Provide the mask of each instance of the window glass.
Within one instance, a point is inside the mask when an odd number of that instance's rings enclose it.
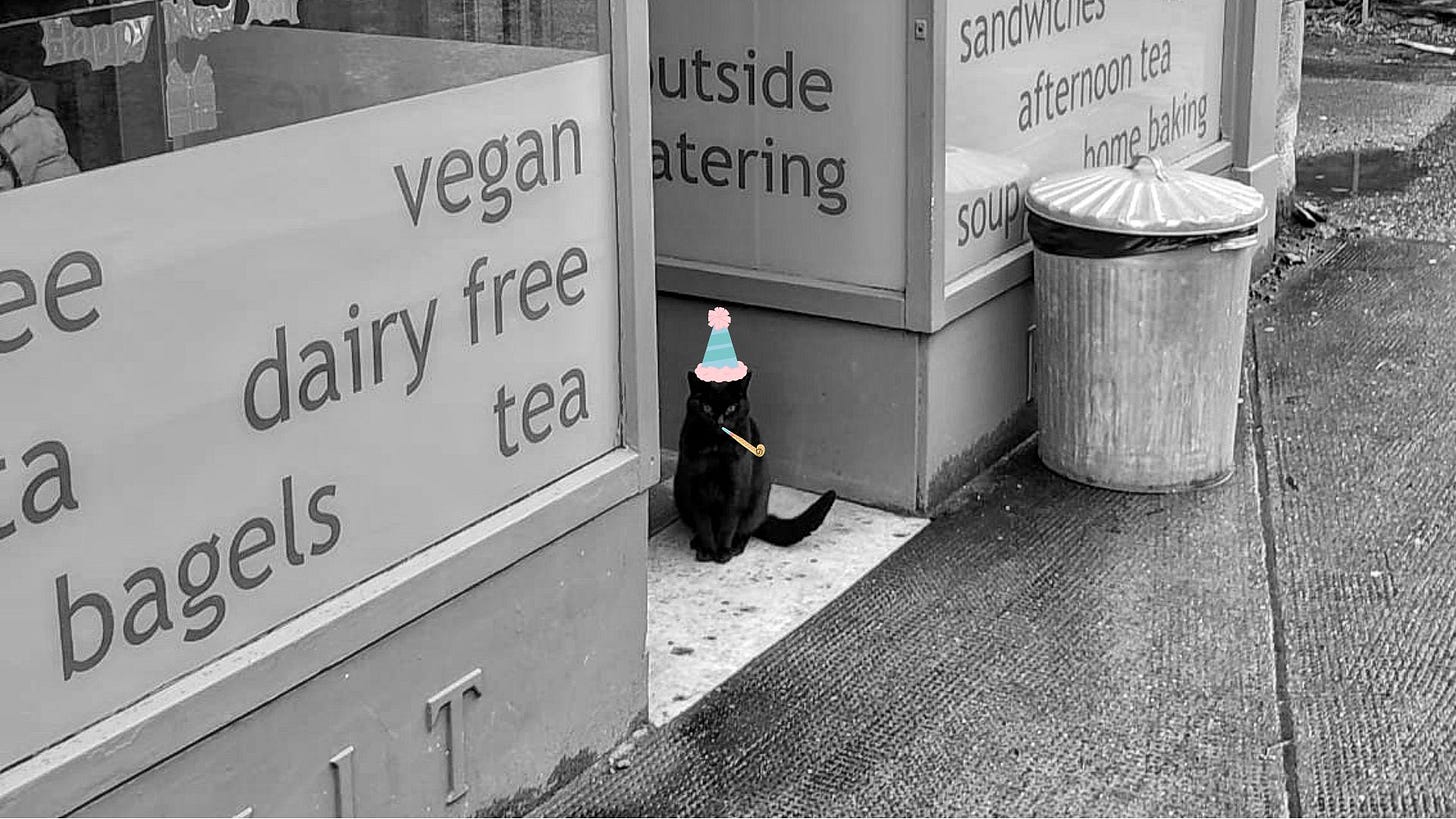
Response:
[[[945,188],[947,277],[952,279],[1023,243],[1026,189],[1037,177],[1063,171],[1129,164],[1138,154],[1153,154],[1174,163],[1221,139],[1220,124],[1225,0],[948,0],[946,42]]]
[[[5,0],[0,5],[0,190],[391,101],[562,64],[606,50],[605,0],[227,0],[118,0]]]

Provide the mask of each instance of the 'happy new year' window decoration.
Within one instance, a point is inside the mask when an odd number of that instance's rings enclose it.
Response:
[[[224,7],[197,3],[192,0],[161,0],[166,26],[166,42],[170,45],[182,39],[203,40],[216,33],[232,30],[235,26],[235,10],[239,0],[230,0]],[[298,0],[245,0],[247,11],[246,16],[240,28],[245,29],[254,23],[266,24],[280,21],[295,25],[299,24]]]
[[[231,30],[234,26],[234,14],[237,0],[230,0],[226,6],[199,5],[191,0],[161,0],[165,27],[165,41],[169,46],[183,39],[202,40],[215,33]]]
[[[298,9],[298,0],[251,0],[248,5],[248,12],[247,17],[242,27],[246,28],[254,22],[265,24],[282,21],[295,25],[299,24]]]
[[[147,53],[154,16],[148,15],[98,25],[76,26],[67,16],[40,21],[46,67],[84,59],[91,70],[142,62]],[[299,25],[298,0],[243,0],[246,6],[245,18],[240,26],[235,24],[235,14],[239,0],[230,0],[226,6],[215,6],[190,0],[158,0],[163,14],[165,43],[171,45],[182,39],[204,40],[213,34],[232,30],[236,27],[245,29],[255,23],[264,24],[281,22]]]
[[[85,59],[91,70],[142,62],[148,49],[153,16],[149,15],[90,26],[76,26],[66,17],[40,21],[45,58],[44,65],[48,66]]]

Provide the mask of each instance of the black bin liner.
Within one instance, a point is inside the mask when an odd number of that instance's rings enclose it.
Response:
[[[1115,233],[1062,224],[1028,212],[1026,225],[1029,236],[1039,251],[1069,257],[1103,259],[1152,254],[1180,250],[1237,238],[1255,235],[1259,229],[1257,225],[1210,234],[1191,236],[1143,236]]]

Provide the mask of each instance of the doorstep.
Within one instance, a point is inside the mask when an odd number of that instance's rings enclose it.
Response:
[[[782,549],[753,538],[745,552],[726,564],[697,562],[689,545],[691,534],[678,519],[672,500],[671,481],[677,453],[663,450],[663,480],[650,491],[648,581],[649,722],[657,728],[667,723],[835,599],[928,524],[928,519],[895,514],[839,499],[815,534],[793,546]],[[775,484],[770,495],[770,512],[790,517],[808,506],[818,494]]]

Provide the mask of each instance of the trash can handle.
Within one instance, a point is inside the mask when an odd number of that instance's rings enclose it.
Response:
[[[1163,162],[1155,156],[1147,154],[1139,154],[1133,159],[1132,163],[1127,166],[1129,170],[1136,170],[1145,163],[1150,163],[1156,177],[1161,181],[1167,182],[1168,179]]]
[[[1217,242],[1212,245],[1210,250],[1214,252],[1232,251],[1244,249],[1258,244],[1260,238],[1256,235],[1247,235]]]

